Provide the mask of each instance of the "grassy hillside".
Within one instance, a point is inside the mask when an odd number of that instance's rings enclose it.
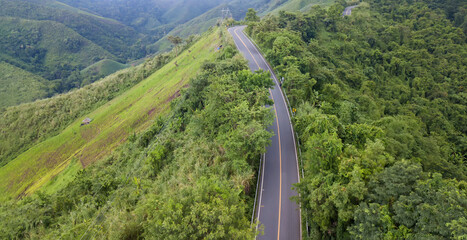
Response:
[[[178,96],[180,90],[190,78],[196,75],[203,61],[213,58],[216,54],[215,47],[219,44],[218,33],[212,33],[202,39],[190,48],[190,52],[186,51],[152,75],[122,95],[90,113],[79,117],[59,134],[44,141],[31,148],[0,169],[0,191],[8,193],[2,197],[15,197],[33,192],[65,168],[73,159],[77,159],[76,163],[84,167],[108,154],[131,134],[141,131],[149,126],[154,118],[166,112],[172,99]],[[80,126],[81,120],[88,116],[94,120],[88,126]]]
[[[155,71],[164,65],[174,57],[174,52],[160,55],[148,60],[134,68],[126,69],[105,78],[95,83],[65,94],[58,95],[52,98],[37,101],[33,103],[29,103],[3,109],[0,113],[0,129],[4,130],[0,136],[0,165],[1,167],[36,143],[57,134],[78,117],[93,110],[119,95],[147,77]]]
[[[0,108],[18,104],[22,102],[27,102],[42,98],[47,95],[47,90],[46,80],[38,76],[16,67],[5,62],[0,62],[0,73],[2,76],[0,79]]]

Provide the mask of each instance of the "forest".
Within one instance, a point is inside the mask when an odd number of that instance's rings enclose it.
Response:
[[[466,1],[404,0],[372,0],[360,3],[350,16],[341,16],[346,2],[338,2],[327,9],[318,6],[305,13],[281,11],[277,16],[268,16],[258,21],[250,21],[246,31],[256,41],[279,76],[284,77],[283,88],[296,112],[293,117],[293,123],[301,144],[304,178],[294,188],[301,194],[296,200],[301,204],[304,224],[308,223],[307,239],[464,239],[467,235],[467,165],[466,161],[467,147],[467,43]]]
[[[204,63],[200,74],[191,80],[189,87],[182,92],[180,97],[172,101],[170,114],[160,118],[146,131],[129,137],[128,141],[106,158],[80,171],[71,183],[55,193],[49,194],[39,192],[19,200],[14,199],[0,204],[0,239],[26,238],[57,239],[97,238],[148,239],[252,239],[256,233],[249,223],[255,189],[255,174],[260,154],[264,153],[271,135],[266,129],[272,122],[272,111],[264,106],[270,103],[267,89],[273,85],[268,73],[251,73],[242,57],[238,54],[225,31],[219,31],[219,37],[224,39],[224,46],[214,61]]]

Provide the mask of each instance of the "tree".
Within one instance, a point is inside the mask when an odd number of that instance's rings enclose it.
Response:
[[[183,39],[178,36],[169,35],[167,38],[174,46],[175,51],[176,55],[177,57],[178,55],[178,45],[182,43],[183,41]]]
[[[249,8],[246,14],[245,21],[250,22],[257,22],[261,19],[257,16],[257,12],[252,8]]]

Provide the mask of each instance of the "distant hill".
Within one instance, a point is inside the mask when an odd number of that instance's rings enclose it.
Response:
[[[134,29],[116,21],[87,13],[68,7],[58,4],[52,4],[53,1],[19,0],[0,0],[0,16],[6,16],[34,20],[48,20],[61,23],[85,38],[91,41],[124,60],[131,57],[131,48],[142,36]],[[142,57],[145,53],[134,57]]]
[[[8,55],[11,59],[4,59],[12,64],[35,73],[49,80],[59,79],[68,76],[72,70],[86,67],[95,61],[105,58],[115,58],[114,55],[62,24],[57,22],[46,20],[41,21],[7,17],[0,17],[0,32],[4,37],[0,43],[0,48],[3,55]]]
[[[259,14],[264,15],[275,9],[288,1],[289,0],[235,0],[231,1],[228,1],[215,7],[183,24],[179,25],[167,34],[170,35],[175,35],[183,37],[187,37],[190,35],[205,31],[216,24],[222,16],[222,10],[227,9],[230,11],[231,17],[236,20],[240,20],[244,18],[248,8],[254,8]],[[165,37],[148,47],[154,51],[167,51],[171,46]]]
[[[87,84],[95,81],[101,78],[111,74],[119,70],[126,68],[130,65],[117,62],[113,60],[108,59],[104,59],[91,65],[81,71],[80,73],[83,77],[83,85],[87,85]]]
[[[324,6],[328,6],[335,2],[334,0],[289,0],[281,4],[269,12],[276,15],[279,11],[305,11],[310,10],[311,7],[317,5]]]
[[[42,98],[47,96],[47,91],[46,80],[38,76],[28,72],[24,70],[4,62],[0,62],[0,72],[2,73],[2,77],[0,79],[0,108],[3,107],[14,105],[27,101],[27,102]]]

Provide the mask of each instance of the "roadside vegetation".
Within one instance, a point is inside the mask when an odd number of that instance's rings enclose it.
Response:
[[[257,42],[280,77],[284,77],[283,89],[288,94],[291,105],[298,110],[293,118],[295,130],[300,136],[305,177],[296,187],[301,197],[296,199],[302,206],[303,220],[309,222],[308,239],[465,239],[467,230],[467,166],[465,160],[467,152],[467,83],[466,6],[464,1],[383,1],[365,1],[352,10],[352,16],[343,17],[344,4],[335,4],[326,9],[315,7],[304,13],[281,12],[276,16],[268,16],[259,21],[250,22],[247,31]]]
[[[69,184],[54,193],[47,194],[40,191],[29,197],[0,203],[0,238],[83,239],[106,239],[110,238],[137,239],[252,239],[256,233],[250,224],[252,201],[255,189],[255,171],[260,155],[265,152],[271,135],[266,129],[272,122],[272,111],[264,106],[270,103],[267,89],[273,85],[268,73],[250,73],[244,59],[239,55],[225,31],[216,31],[213,39],[222,39],[223,49],[213,53],[215,57],[203,63],[200,72],[189,81],[189,87],[180,92],[181,96],[172,100],[170,112],[154,121],[145,131],[129,136],[128,140],[111,154],[100,161],[80,171]],[[214,40],[210,38],[202,40],[201,45],[211,46]],[[210,52],[216,50],[210,47],[204,50]]]

